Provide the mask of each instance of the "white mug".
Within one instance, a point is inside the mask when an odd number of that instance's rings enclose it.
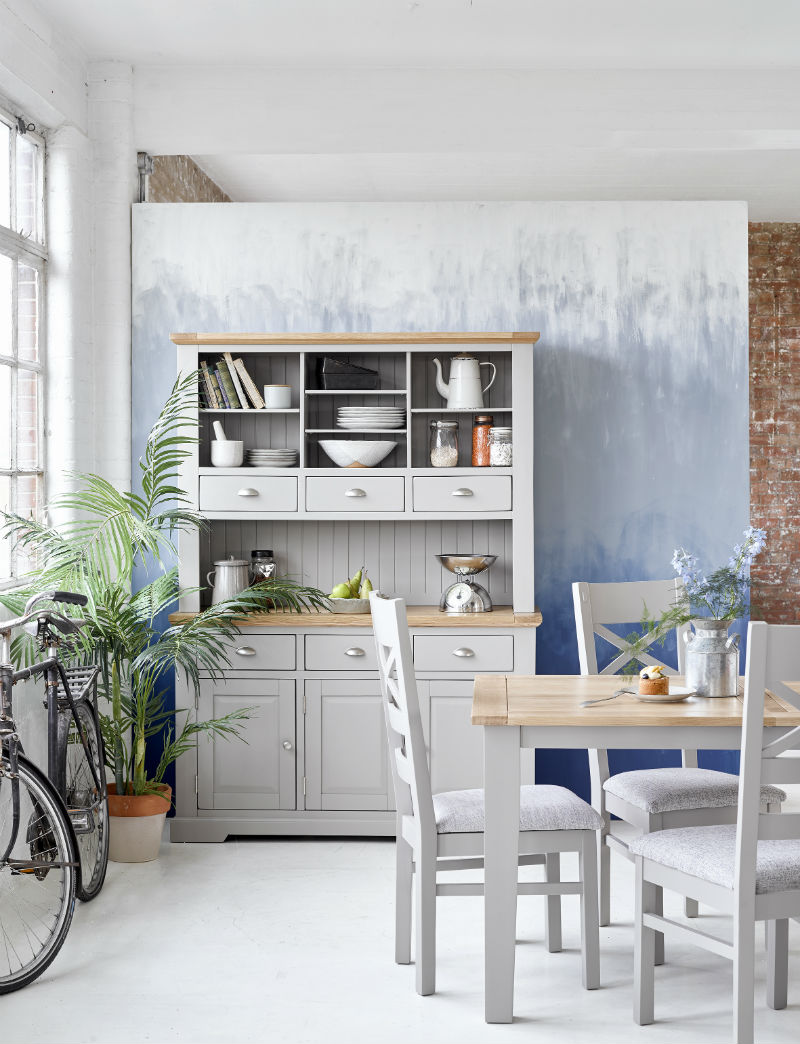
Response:
[[[276,385],[265,385],[263,395],[266,409],[289,409],[291,406],[291,386],[274,384]]]

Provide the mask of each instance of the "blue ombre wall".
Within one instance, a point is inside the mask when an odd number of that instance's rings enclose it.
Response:
[[[133,207],[133,442],[135,459],[175,376],[175,350],[168,338],[171,331],[290,331],[539,330],[542,336],[535,349],[535,481],[536,597],[544,615],[537,646],[538,671],[570,674],[578,665],[570,586],[573,580],[606,581],[668,577],[673,546],[685,544],[707,564],[723,563],[749,516],[748,457],[747,208],[742,202],[675,202],[517,203],[144,204]],[[538,755],[537,776],[587,791],[586,753],[550,752]],[[621,754],[612,769],[639,764],[637,754]],[[707,763],[735,769],[733,756],[717,755]]]

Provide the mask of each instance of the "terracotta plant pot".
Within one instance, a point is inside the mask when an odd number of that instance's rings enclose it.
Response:
[[[119,862],[138,862],[154,860],[158,856],[164,823],[171,804],[171,786],[160,783],[157,788],[158,792],[139,796],[130,794],[117,795],[115,783],[108,783],[108,801],[110,818],[109,859]]]

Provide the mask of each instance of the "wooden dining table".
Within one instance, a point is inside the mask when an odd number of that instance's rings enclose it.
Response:
[[[735,750],[741,746],[742,696],[723,698],[692,698],[676,703],[645,703],[628,694],[586,708],[580,702],[614,695],[623,681],[619,676],[521,675],[479,675],[475,678],[471,723],[484,729],[485,841],[485,1018],[488,1023],[510,1023],[513,1017],[520,797],[520,748],[674,749]],[[800,711],[769,691],[765,698],[765,744],[800,724]],[[600,781],[592,779],[592,805],[601,811]]]

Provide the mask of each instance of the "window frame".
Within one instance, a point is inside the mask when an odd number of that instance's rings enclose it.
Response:
[[[37,188],[38,194],[36,220],[41,239],[37,240],[32,235],[24,235],[0,223],[0,255],[10,258],[14,266],[11,303],[11,354],[0,353],[0,365],[9,367],[11,377],[11,422],[12,441],[10,467],[0,467],[0,478],[10,480],[11,511],[18,511],[17,484],[19,479],[32,477],[38,480],[41,501],[38,508],[44,509],[47,497],[46,448],[46,399],[47,363],[46,354],[47,334],[46,291],[48,254],[46,235],[46,143],[44,135],[31,129],[25,131],[25,137],[34,141],[37,147]],[[37,373],[37,465],[20,467],[17,440],[18,408],[18,387],[20,371]],[[37,335],[38,349],[36,361],[19,359],[19,267],[21,263],[37,272]],[[9,156],[10,202],[12,222],[16,219],[17,167],[15,150],[20,133],[16,116],[0,98],[0,120],[11,128]],[[15,550],[10,556],[10,576],[0,575],[0,591],[19,585],[19,556]]]

